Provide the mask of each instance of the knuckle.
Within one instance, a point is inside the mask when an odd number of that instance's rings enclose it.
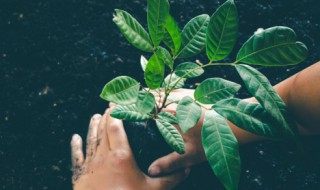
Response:
[[[119,131],[119,125],[115,122],[110,122],[109,127],[109,131],[112,133],[118,133]]]
[[[129,160],[131,156],[129,151],[123,150],[115,150],[112,155],[114,162],[120,164],[124,162]]]

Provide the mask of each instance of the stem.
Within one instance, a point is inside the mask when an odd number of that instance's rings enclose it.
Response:
[[[191,70],[178,79],[169,90],[166,89],[166,85],[165,88],[165,97],[161,106],[162,107],[160,107],[158,112],[162,112],[160,111],[165,107],[169,105],[170,104],[166,105],[165,104],[169,95],[174,88],[182,79],[183,78],[185,77],[194,71],[198,69],[203,68],[210,66],[233,66],[236,64],[234,63],[212,63],[212,61],[211,60],[208,64],[202,65],[196,68]],[[170,79],[169,82],[171,82],[171,77],[173,73],[173,70],[170,75]]]
[[[212,61],[211,61],[207,64],[203,65],[191,70],[178,79],[170,89],[168,92],[168,95],[173,89],[180,81],[191,73],[201,68],[204,68],[210,66],[235,66],[235,63],[212,63]]]

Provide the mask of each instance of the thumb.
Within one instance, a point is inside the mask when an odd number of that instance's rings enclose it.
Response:
[[[190,172],[190,168],[188,168],[186,169],[166,176],[155,178],[149,178],[152,189],[168,190],[172,189],[180,183],[185,179],[187,178]]]
[[[170,173],[179,169],[185,168],[187,165],[187,156],[186,154],[182,155],[177,154],[179,153],[173,152],[163,157],[158,159],[151,164],[148,170],[148,174],[151,176],[157,176],[162,174],[166,174]]]

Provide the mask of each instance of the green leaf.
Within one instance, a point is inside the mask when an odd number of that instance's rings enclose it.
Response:
[[[169,74],[165,79],[163,85],[163,87],[167,87],[169,89],[173,87],[173,89],[177,89],[182,88],[185,84],[186,79],[184,78],[182,78],[173,73],[174,74]]]
[[[202,141],[206,157],[209,163],[215,174],[219,180],[224,186],[228,190],[237,190],[238,185],[241,171],[241,163],[238,148],[238,143],[232,131],[224,118],[218,114],[211,110],[205,112],[204,123],[202,129]]]
[[[153,52],[153,48],[151,40],[148,34],[138,21],[125,11],[117,9],[115,10],[116,14],[114,16],[113,20],[127,40],[133,45],[137,48],[143,51],[149,52]]]
[[[194,101],[191,97],[187,96],[183,98],[182,99],[177,106],[176,115],[179,125],[183,133],[187,133],[186,132],[197,124],[200,118],[201,114],[201,107],[196,103]]]
[[[204,72],[204,70],[198,65],[194,63],[190,62],[184,62],[186,63],[179,64],[175,69],[175,74],[180,77],[187,78],[192,78],[197,77],[203,74]],[[189,74],[186,73],[190,72]],[[183,75],[187,74],[186,76]]]
[[[120,76],[115,78],[106,84],[103,89],[100,95],[101,98],[108,101],[113,102],[117,104],[124,105],[132,104],[136,102],[137,100],[140,84],[135,80],[129,77],[125,76]]]
[[[209,21],[209,15],[204,14],[196,17],[189,21],[184,28],[181,34],[182,42],[181,48],[179,54],[178,52],[178,57],[181,58],[186,58],[194,56],[198,54],[204,49],[206,41],[206,32]]]
[[[160,87],[164,77],[165,68],[164,67],[164,62],[163,58],[159,57],[159,53],[155,53],[149,60],[147,65],[144,74],[145,81],[147,85],[150,89],[155,89],[159,87]]]
[[[155,53],[157,54],[159,58],[163,59],[164,64],[168,66],[172,71],[173,69],[173,60],[169,52],[164,48],[159,46],[158,49],[159,50]]]
[[[169,15],[167,21],[166,25],[165,26],[165,32],[166,32],[163,40],[165,44],[169,47],[174,54],[178,53],[179,50],[181,45],[181,36],[179,27],[177,23],[171,15]]]
[[[242,87],[238,84],[230,81],[225,80],[221,78],[209,78],[202,82],[196,89],[194,93],[194,98],[201,103],[206,104],[213,104],[223,99],[226,99],[234,96],[237,91]]]
[[[244,83],[249,92],[253,95],[264,108],[268,113],[268,114],[272,116],[282,128],[283,134],[281,135],[285,138],[286,137],[295,139],[298,143],[297,130],[295,124],[291,117],[290,117],[285,104],[280,97],[276,92],[266,77],[261,73],[255,69],[247,65],[240,64],[235,66]]]
[[[237,126],[258,136],[262,136],[268,138],[276,140],[281,140],[281,131],[275,124],[263,107],[259,104],[250,102],[243,100],[232,98],[233,99],[228,99],[217,102],[212,108],[218,113],[230,121]]]
[[[171,124],[178,124],[178,121],[176,117],[170,113],[166,112],[160,112],[158,115],[160,119],[161,119],[170,123]]]
[[[254,65],[273,66],[277,66],[294,65],[300,63],[306,59],[308,52],[307,47],[301,42],[296,41],[296,35],[294,31],[288,27],[278,26],[279,27],[274,27],[261,31],[256,32],[241,48],[237,55],[237,59],[236,63],[241,62]]]
[[[141,121],[146,120],[151,118],[149,115],[140,113],[137,109],[136,105],[128,105],[124,106],[120,105],[117,105],[117,106],[113,108],[110,115],[115,118],[130,121]]]
[[[179,104],[178,103],[180,102],[181,98],[172,94],[169,94],[169,97],[168,95],[167,100],[173,103]]]
[[[151,36],[154,46],[157,47],[160,43],[164,37],[165,32],[164,28],[166,24],[169,14],[170,6],[168,0],[148,0],[148,11],[147,16],[149,32]]]
[[[208,58],[212,61],[216,61],[221,60],[227,57],[232,51],[236,42],[238,35],[238,15],[237,10],[235,4],[233,0],[227,0],[224,4],[220,6],[217,10],[212,16],[209,23],[206,35],[206,50]]]
[[[156,120],[156,125],[157,125],[160,132],[164,138],[165,140],[173,150],[180,154],[184,154],[185,152],[185,145],[182,137],[177,129],[172,125],[166,121],[159,119]]]
[[[153,94],[148,92],[142,91],[140,91],[138,97],[137,104],[136,102],[137,111],[142,114],[147,114],[151,112],[155,107],[155,98]]]
[[[142,55],[141,54],[140,62],[142,70],[145,71],[147,63],[148,63],[148,60]]]

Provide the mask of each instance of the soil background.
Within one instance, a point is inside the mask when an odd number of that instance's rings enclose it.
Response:
[[[143,74],[140,68],[139,59],[142,53],[126,42],[112,21],[115,7],[131,12],[146,27],[146,0],[45,0],[0,0],[0,165],[0,189],[17,190],[58,190],[71,189],[70,154],[69,142],[72,134],[77,133],[85,137],[90,116],[98,112],[102,113],[108,104],[99,98],[101,90],[106,82],[119,75],[128,75],[143,83]],[[241,147],[242,173],[240,189],[264,190],[279,189],[320,189],[320,137],[304,138],[305,156],[301,158],[291,145],[266,141],[249,144]],[[291,27],[296,31],[299,40],[309,46],[310,54],[307,60],[300,65],[289,67],[258,68],[275,84],[319,60],[320,60],[320,0],[236,0],[240,18],[240,37],[236,49],[240,47],[257,29],[280,25]],[[223,1],[219,0],[171,0],[171,12],[178,21],[181,29],[193,17],[203,13],[212,14]],[[179,189],[222,189],[206,164],[193,169],[187,185],[182,185]],[[216,67],[207,69],[205,74],[200,78],[189,80],[190,84],[201,82],[204,78],[215,76],[242,83],[233,68]],[[205,53],[195,57],[203,62],[207,61]],[[249,96],[244,90],[240,92],[239,97]],[[230,57],[235,58],[235,51]]]

